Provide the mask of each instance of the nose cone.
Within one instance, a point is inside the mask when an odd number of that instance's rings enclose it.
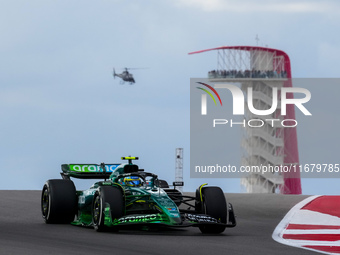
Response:
[[[182,223],[181,215],[177,206],[169,197],[164,190],[158,188],[158,192],[153,192],[153,199],[157,204],[159,207],[168,218],[170,224],[178,225]]]
[[[175,218],[171,218],[172,223],[178,225],[182,223],[181,217],[177,217]]]
[[[181,224],[182,222],[181,217],[179,211],[177,207],[173,207],[171,208],[165,208],[167,209],[166,212],[167,216],[168,214],[169,219],[172,224]]]

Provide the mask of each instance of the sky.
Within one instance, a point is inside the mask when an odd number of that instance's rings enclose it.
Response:
[[[283,50],[290,56],[293,77],[304,78],[339,78],[340,40],[340,3],[336,1],[280,1],[261,0],[257,1],[215,0],[147,0],[143,1],[103,0],[94,1],[34,0],[29,1],[19,0],[8,1],[0,0],[0,152],[1,170],[0,189],[41,189],[46,180],[59,178],[60,165],[64,163],[121,163],[120,156],[139,156],[140,167],[157,174],[170,182],[174,181],[175,163],[175,148],[184,148],[184,191],[193,191],[207,179],[190,179],[189,170],[190,140],[190,103],[189,86],[191,77],[206,77],[207,71],[216,68],[216,52],[188,56],[189,52],[226,45],[259,45]],[[314,102],[317,111],[326,104],[333,109],[328,116],[334,120],[323,138],[319,135],[321,131],[306,125],[298,129],[300,160],[306,163],[316,159],[321,153],[329,155],[326,159],[338,160],[339,126],[336,97],[340,88],[334,87],[330,96],[320,87],[315,89],[315,93],[324,96]],[[338,179],[304,179],[302,189],[304,194],[339,194]],[[120,84],[118,78],[112,79],[112,68],[121,71],[126,67],[146,69],[132,70],[137,84]],[[221,186],[225,192],[242,192],[239,179],[209,179],[207,183]],[[239,148],[239,140],[231,137],[231,149]],[[83,189],[88,186],[88,182],[76,180],[77,187]],[[258,34],[259,41],[254,40]]]

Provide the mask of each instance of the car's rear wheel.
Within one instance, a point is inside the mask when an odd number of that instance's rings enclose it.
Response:
[[[105,209],[107,203],[110,207],[110,213],[112,221],[115,219],[119,218],[124,215],[124,199],[122,191],[120,188],[111,186],[103,186],[98,189],[94,196],[92,211],[92,217],[93,225],[96,231],[101,232],[109,230],[108,226],[105,225]],[[118,230],[113,225],[110,230]]]
[[[48,180],[45,184],[42,191],[41,202],[41,206],[42,216],[46,223],[69,223],[73,221],[77,210],[77,200],[76,189],[73,182],[70,180],[56,179],[54,180]]]
[[[227,217],[227,205],[225,197],[223,191],[218,187],[204,187],[202,190],[202,198],[203,200],[202,205],[201,212],[210,216],[218,220],[222,223],[226,223]],[[199,227],[202,233],[206,233],[215,234],[221,233],[225,230],[225,226],[210,224],[212,225],[204,225]]]

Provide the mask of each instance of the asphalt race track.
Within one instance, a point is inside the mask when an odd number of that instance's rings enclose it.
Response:
[[[0,220],[0,254],[30,254],[34,255],[47,254],[146,254],[163,254],[168,255],[193,254],[197,255],[218,254],[275,254],[279,255],[294,254],[318,254],[313,252],[283,245],[274,241],[271,236],[276,226],[288,211],[297,203],[308,196],[298,196],[263,194],[227,194],[227,201],[232,203],[237,216],[237,224],[235,228],[228,229],[221,235],[202,235],[198,228],[147,230],[125,230],[118,233],[97,233],[91,228],[86,228],[69,225],[59,225],[45,224],[41,216],[40,207],[40,191],[0,191],[0,203],[1,207]]]

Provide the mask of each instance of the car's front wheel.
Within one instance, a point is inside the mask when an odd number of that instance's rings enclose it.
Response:
[[[102,186],[97,191],[94,196],[92,210],[92,219],[93,225],[96,231],[100,232],[107,231],[109,228],[105,224],[105,208],[107,203],[110,207],[110,213],[112,221],[124,215],[124,199],[123,194],[120,188],[111,186]],[[111,230],[116,230],[116,228],[112,226]]]
[[[203,187],[202,191],[202,195],[203,201],[201,205],[201,212],[210,216],[218,220],[222,223],[226,223],[227,217],[227,205],[225,197],[223,191],[218,187]],[[206,233],[215,234],[221,233],[225,230],[226,226],[220,225],[216,225],[212,224],[210,225],[204,225],[199,227],[202,233]]]

